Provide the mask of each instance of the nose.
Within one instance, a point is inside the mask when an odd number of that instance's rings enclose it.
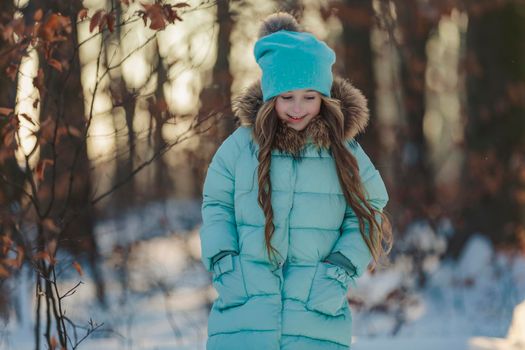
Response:
[[[300,101],[294,101],[293,105],[292,106],[292,111],[295,113],[300,113],[302,110],[302,106]]]

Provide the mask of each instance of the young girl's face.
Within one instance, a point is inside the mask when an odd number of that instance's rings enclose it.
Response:
[[[321,97],[320,93],[314,90],[307,90],[303,89],[285,92],[277,96],[275,106],[278,117],[286,123],[290,127],[298,131],[303,130],[313,118],[319,114],[321,105]]]

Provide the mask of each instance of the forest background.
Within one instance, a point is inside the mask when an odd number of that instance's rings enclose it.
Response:
[[[514,307],[525,300],[525,1],[518,0],[291,0],[287,1],[55,0],[1,0],[0,5],[0,313],[4,326],[0,334],[0,346],[17,348],[17,341],[29,341],[32,348],[75,348],[90,338],[111,338],[131,349],[130,316],[109,320],[102,312],[116,303],[124,308],[132,300],[160,296],[169,341],[182,342],[196,329],[196,339],[204,338],[206,311],[215,296],[199,260],[200,195],[208,163],[220,143],[237,127],[230,100],[261,75],[251,53],[261,19],[278,10],[294,13],[304,27],[329,44],[338,54],[333,72],[348,79],[367,96],[372,118],[366,132],[357,138],[383,176],[390,198],[386,211],[392,221],[395,242],[389,268],[365,275],[363,289],[348,294],[351,305],[358,315],[378,314],[383,322],[363,322],[355,334],[395,336],[433,310],[425,305],[425,293],[436,293],[436,285],[459,291],[478,290],[481,301],[472,308],[485,308],[493,322],[471,330],[469,335],[506,336]],[[480,280],[489,275],[501,289],[486,289]],[[190,302],[181,296],[187,286],[198,297]],[[445,299],[433,299],[436,306]]]

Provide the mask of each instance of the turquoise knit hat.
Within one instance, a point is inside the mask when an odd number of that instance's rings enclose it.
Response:
[[[261,85],[263,96],[265,102],[271,98],[285,92],[298,89],[313,89],[329,97],[333,79],[331,68],[335,61],[335,54],[333,50],[310,33],[280,30],[260,38],[255,44],[254,53],[255,58],[262,71]]]

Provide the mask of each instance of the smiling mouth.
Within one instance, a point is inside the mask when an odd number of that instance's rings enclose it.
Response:
[[[301,117],[295,117],[288,115],[289,118],[295,120],[300,120],[306,117],[306,115]]]

